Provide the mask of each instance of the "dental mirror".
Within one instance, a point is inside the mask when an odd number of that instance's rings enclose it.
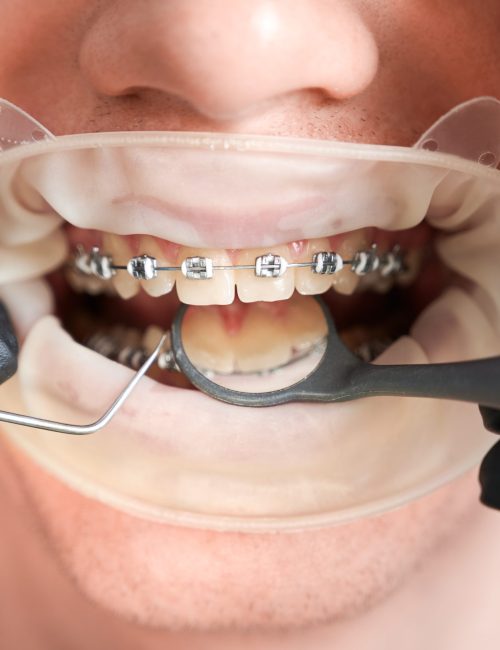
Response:
[[[178,366],[195,387],[214,398],[235,405],[259,407],[276,405],[294,401],[323,402],[345,401],[372,396],[399,396],[437,398],[470,402],[493,408],[500,408],[500,356],[469,361],[437,364],[377,365],[364,361],[346,347],[339,336],[328,307],[319,297],[314,297],[315,307],[307,310],[312,318],[320,323],[313,337],[310,331],[309,345],[279,365],[279,354],[273,357],[272,350],[265,351],[265,337],[256,337],[264,347],[258,367],[238,366],[230,354],[220,357],[220,342],[209,338],[212,328],[206,327],[206,336],[200,345],[199,326],[197,337],[189,335],[196,319],[207,319],[207,314],[191,312],[187,305],[181,306],[174,321],[171,334],[172,353]],[[273,362],[266,367],[265,356]]]
[[[239,303],[222,307],[189,307],[183,310],[182,321],[182,346],[192,367],[220,388],[247,394],[266,393],[287,389],[309,376],[319,365],[325,352],[328,327],[319,302],[310,297],[296,294],[288,301],[284,302],[243,304]]]

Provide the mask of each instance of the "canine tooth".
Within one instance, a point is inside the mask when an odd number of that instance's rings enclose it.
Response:
[[[349,295],[353,293],[360,281],[360,276],[352,271],[350,265],[346,264],[339,272],[331,276],[331,285],[336,292],[346,295]],[[337,252],[341,255],[344,260],[350,260],[354,258],[355,254],[359,251],[367,249],[369,244],[366,235],[363,230],[359,230],[352,233],[344,238],[338,247]]]
[[[177,291],[179,299],[185,303],[195,305],[223,305],[233,303],[235,294],[235,272],[230,270],[220,270],[214,269],[212,279],[190,279],[179,273],[177,281]],[[178,266],[189,257],[203,257],[211,259],[214,267],[231,265],[231,261],[226,251],[222,250],[208,249],[203,250],[185,247],[181,247],[178,254]]]
[[[236,283],[238,295],[242,302],[267,301],[274,301],[287,299],[293,294],[295,283],[295,268],[289,268],[280,277],[256,277],[254,270],[240,270],[236,272]],[[236,264],[248,265],[255,265],[257,257],[270,253],[280,256],[286,260],[289,255],[288,246],[273,246],[272,249],[246,249],[239,252]]]
[[[295,287],[300,294],[307,295],[311,295],[323,293],[329,289],[332,283],[332,276],[313,273],[312,269],[309,267],[295,268]],[[304,248],[294,261],[299,262],[308,262],[312,260],[314,254],[323,251],[329,251],[331,247],[327,238],[318,238],[304,242]]]
[[[102,252],[108,254],[112,257],[114,264],[126,265],[133,255],[130,247],[124,237],[107,233],[103,234],[103,248]],[[140,286],[138,281],[133,278],[125,271],[118,271],[111,280],[112,283],[121,298],[128,299],[134,296],[138,293]]]
[[[150,280],[141,280],[140,283],[143,290],[151,296],[156,297],[167,294],[172,291],[176,280],[176,271],[158,271],[156,277]],[[167,258],[166,254],[154,238],[147,236],[141,238],[139,246],[141,253],[156,258],[157,262],[157,267],[175,266],[175,261]]]

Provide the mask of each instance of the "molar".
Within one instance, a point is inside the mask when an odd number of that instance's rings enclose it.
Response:
[[[293,293],[295,285],[295,269],[289,267],[281,277],[274,278],[264,277],[256,277],[254,270],[237,270],[236,281],[237,290],[239,299],[243,302],[266,301],[275,301],[288,299]],[[270,249],[247,249],[239,251],[236,262],[234,263],[244,265],[249,264],[254,265],[257,257],[270,253],[282,256],[289,262],[289,253],[288,246],[285,245],[281,246],[274,246]]]
[[[103,238],[103,252],[111,256],[114,264],[125,265],[133,256],[132,250],[125,237],[108,233],[104,233]],[[134,296],[138,293],[141,284],[135,279],[130,276],[128,272],[124,271],[119,271],[112,277],[112,283],[118,293],[122,299],[128,299]]]
[[[199,280],[186,278],[183,274],[178,273],[177,286],[178,298],[185,303],[195,305],[226,305],[234,302],[235,292],[235,272],[231,270],[214,270],[212,278]],[[204,257],[211,258],[214,266],[227,266],[233,264],[225,250],[207,249],[200,249],[181,247],[179,251],[177,264],[180,266],[183,261],[190,257]]]

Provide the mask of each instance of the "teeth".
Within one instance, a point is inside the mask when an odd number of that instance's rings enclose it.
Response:
[[[184,303],[202,306],[232,304],[235,296],[235,284],[241,302],[272,302],[289,299],[295,289],[302,295],[321,294],[331,287],[338,293],[349,295],[356,290],[370,289],[384,294],[393,286],[396,278],[400,284],[411,283],[420,269],[422,252],[414,250],[406,271],[401,271],[401,265],[406,262],[406,256],[396,247],[384,253],[368,242],[369,231],[361,230],[350,234],[297,242],[267,249],[250,249],[235,251],[182,247],[145,236],[132,245],[129,239],[115,235],[104,234],[102,248],[93,247],[90,254],[78,246],[74,261],[84,277],[70,276],[70,281],[75,289],[94,294],[103,292],[102,278],[108,280],[122,298],[129,298],[135,295],[141,287],[150,295],[156,297],[171,292],[175,283],[179,299]],[[97,282],[92,275],[100,276]]]
[[[278,277],[257,277],[254,270],[241,270],[237,272],[236,279],[236,284],[239,298],[242,302],[269,301],[285,300],[289,298],[293,293],[295,286],[295,268],[290,268],[282,275]],[[289,255],[288,246],[273,246],[272,251],[267,249],[248,249],[240,251],[235,263],[244,265],[247,264],[254,265],[258,257],[265,255],[271,252],[275,255],[282,256],[285,260]]]
[[[178,298],[185,303],[195,305],[226,305],[234,302],[235,292],[235,272],[231,270],[214,270],[212,278],[196,280],[185,277],[182,273],[178,273],[177,288]],[[225,250],[202,249],[204,250],[185,247],[180,247],[177,263],[180,267],[182,261],[191,257],[204,257],[211,258],[214,266],[225,266],[233,264]]]
[[[303,295],[311,295],[325,293],[332,285],[332,276],[313,273],[310,268],[295,268],[295,286],[298,292]],[[300,253],[295,253],[293,244],[289,246],[290,252],[290,259],[294,262],[307,262],[312,260],[314,253],[330,250],[330,244],[328,238],[319,238],[302,242]]]
[[[74,291],[78,293],[86,293],[92,295],[98,295],[102,294],[111,295],[116,295],[116,291],[113,285],[108,282],[97,277],[83,274],[69,267],[66,271],[65,276],[69,284]]]
[[[355,231],[347,237],[342,239],[338,247],[338,252],[344,260],[351,260],[357,252],[367,249],[369,245],[366,235],[362,230]],[[343,269],[331,276],[332,280],[331,285],[335,291],[341,294],[348,295],[353,293],[362,278],[352,271],[350,265],[346,265]],[[336,247],[330,245],[329,249]]]
[[[157,273],[156,277],[150,280],[141,280],[140,283],[145,292],[151,296],[158,297],[166,294],[172,291],[175,283],[177,273],[173,271],[162,271]],[[158,267],[176,266],[175,260],[168,258],[164,251],[159,245],[155,239],[149,236],[141,237],[139,248],[142,254],[149,255],[156,258]]]
[[[116,235],[105,233],[103,236],[103,250],[112,257],[114,264],[120,264],[125,263],[134,256],[126,238]],[[140,283],[129,275],[126,271],[120,271],[115,274],[111,281],[115,289],[122,299],[128,299],[136,295],[140,288]]]
[[[151,354],[157,345],[161,338],[165,332],[165,330],[158,326],[154,325],[149,325],[146,329],[143,335],[141,342],[142,347],[145,349],[147,354]]]

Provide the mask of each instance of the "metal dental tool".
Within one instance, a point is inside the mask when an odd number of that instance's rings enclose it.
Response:
[[[4,422],[19,425],[54,431],[60,433],[79,435],[94,433],[106,426],[122,406],[140,380],[155,361],[163,346],[165,337],[163,337],[150,355],[146,358],[134,376],[101,417],[92,423],[85,425],[68,424],[4,411],[0,411],[0,422]],[[17,369],[18,343],[9,317],[4,305],[0,302],[0,383],[4,382],[14,375]]]

